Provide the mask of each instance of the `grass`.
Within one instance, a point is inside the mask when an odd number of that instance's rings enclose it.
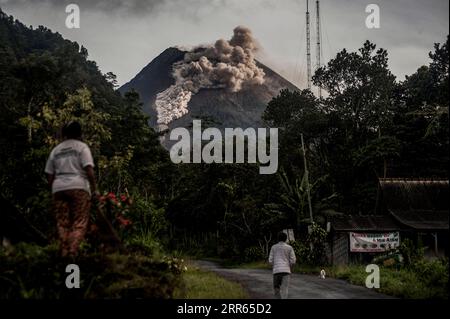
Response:
[[[389,267],[380,266],[380,288],[376,289],[378,292],[404,299],[448,299],[448,289],[445,285],[439,284],[436,285],[424,279],[413,270],[406,268],[397,269]],[[350,266],[331,268],[331,276],[339,279],[343,279],[353,284],[358,285],[365,286],[365,281],[368,274],[365,271],[365,266],[361,265],[350,265]]]
[[[187,270],[183,275],[183,287],[176,290],[174,294],[174,299],[247,299],[248,295],[240,284],[226,280],[212,272],[202,270],[190,263],[188,263]]]
[[[440,276],[433,278],[433,274],[419,274],[415,270],[408,268],[403,268],[397,269],[393,267],[388,267],[380,266],[380,288],[375,291],[395,297],[407,299],[448,299],[448,277]],[[356,285],[365,286],[366,277],[370,274],[365,271],[365,265],[352,264],[354,265],[325,267],[326,272],[328,277],[345,280],[350,283]],[[305,265],[296,265],[294,269],[294,273],[317,275],[318,277],[321,267]],[[270,265],[263,261],[255,262],[237,265],[239,268],[248,269],[270,269]]]
[[[264,261],[253,261],[255,262],[251,262],[239,265],[238,268],[247,269],[271,269],[271,265]]]

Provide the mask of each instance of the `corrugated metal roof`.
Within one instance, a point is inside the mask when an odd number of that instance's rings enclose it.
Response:
[[[390,210],[399,210],[403,211],[416,210],[420,210],[435,211],[444,210],[448,211],[449,207],[449,180],[426,180],[398,179],[380,179],[380,184],[384,202]]]
[[[383,201],[388,211],[396,220],[404,225],[417,230],[449,230],[449,180],[423,179],[380,179],[380,185],[383,197]]]
[[[364,216],[348,215],[350,216],[332,218],[331,222],[331,226],[334,230],[339,231],[354,231],[356,232],[361,231],[365,232],[386,231],[397,231],[406,228],[401,225],[397,224],[393,217],[389,215],[381,216],[373,216],[375,215]]]
[[[449,230],[449,211],[393,211],[391,209],[391,213],[396,220],[405,225],[418,230]]]

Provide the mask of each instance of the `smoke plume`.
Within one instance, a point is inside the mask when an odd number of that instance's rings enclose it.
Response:
[[[173,76],[176,83],[157,95],[156,102],[157,118],[157,122],[160,126],[164,126],[188,113],[188,104],[192,96],[197,93],[200,89],[209,88],[224,88],[234,92],[239,92],[245,85],[259,84],[263,84],[265,75],[263,70],[257,66],[254,55],[259,48],[255,41],[250,30],[245,27],[239,26],[234,29],[234,34],[230,41],[221,39],[216,41],[215,45],[210,47],[198,47],[185,54],[183,61],[178,62],[173,65]]]

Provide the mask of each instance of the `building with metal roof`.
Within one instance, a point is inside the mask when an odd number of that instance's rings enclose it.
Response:
[[[331,230],[329,246],[329,259],[331,263],[336,264],[347,263],[353,261],[365,261],[375,257],[380,250],[380,245],[375,244],[384,240],[388,241],[399,233],[398,240],[394,245],[399,245],[402,239],[409,238],[417,245],[423,246],[427,257],[433,257],[448,256],[449,214],[449,181],[434,179],[390,179],[379,179],[379,192],[380,196],[377,201],[376,215],[348,215],[331,219]],[[359,246],[358,239],[362,242],[375,243],[363,249],[357,250],[353,245]]]

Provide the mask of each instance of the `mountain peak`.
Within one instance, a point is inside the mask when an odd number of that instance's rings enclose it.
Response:
[[[232,92],[223,88],[214,88],[202,89],[189,100],[189,113],[172,122],[169,127],[188,126],[192,119],[204,116],[213,119],[224,127],[256,127],[262,125],[261,117],[268,102],[283,89],[298,90],[298,88],[274,71],[256,60],[256,65],[265,72],[265,83],[258,85],[250,85],[237,92]],[[119,89],[122,94],[133,89],[140,94],[144,112],[150,115],[150,126],[157,128],[156,96],[174,84],[173,69],[174,64],[183,60],[187,52],[175,47],[170,47],[165,50],[140,71],[134,78]]]

